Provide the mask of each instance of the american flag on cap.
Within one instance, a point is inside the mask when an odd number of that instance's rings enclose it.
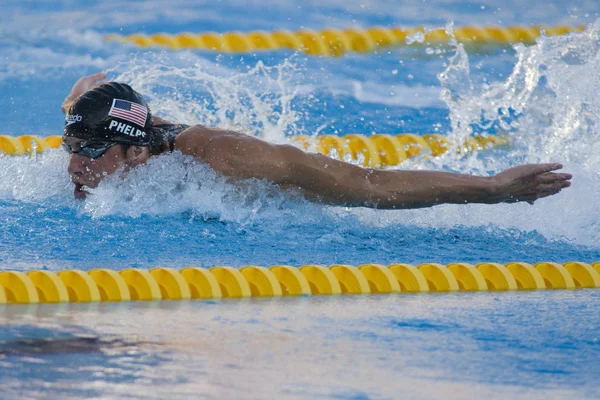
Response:
[[[124,120],[134,123],[143,128],[145,127],[148,112],[146,107],[137,103],[136,103],[121,99],[114,98],[111,108],[108,114],[110,116],[117,117]]]

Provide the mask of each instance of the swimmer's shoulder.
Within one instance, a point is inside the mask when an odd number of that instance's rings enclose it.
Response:
[[[236,132],[213,128],[202,125],[193,125],[181,132],[175,139],[173,149],[179,151],[185,155],[191,155],[202,159],[205,155],[208,144],[216,138],[228,137],[247,136]]]

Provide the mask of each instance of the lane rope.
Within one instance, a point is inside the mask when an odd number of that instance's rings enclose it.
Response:
[[[378,264],[364,264],[358,266],[335,264],[328,267],[314,264],[299,267],[276,265],[268,268],[252,265],[238,269],[227,266],[216,266],[209,269],[189,266],[179,270],[172,268],[159,267],[148,270],[130,268],[119,271],[107,269],[94,269],[87,272],[79,270],[65,270],[58,272],[35,270],[26,272],[0,271],[0,304],[38,303],[146,301],[295,296],[387,293],[409,293],[473,291],[501,291],[600,288],[600,261],[591,264],[573,261],[562,264],[550,262],[540,262],[532,265],[524,262],[513,262],[505,264],[486,262],[473,265],[468,263],[454,263],[446,265],[427,263],[416,265],[398,263],[385,266]]]
[[[421,155],[437,157],[454,147],[445,136],[434,133],[421,135],[406,133],[397,135],[385,134],[377,134],[369,136],[358,134],[349,134],[344,136],[328,135],[309,136],[305,135],[291,136],[289,139],[305,150],[317,152],[338,159],[346,161],[355,161],[365,167],[379,168],[398,165],[409,158]],[[15,137],[5,135],[0,137],[0,154],[11,155],[25,155],[34,152],[41,153],[50,148],[59,148],[62,142],[61,136],[51,136],[43,138],[35,135],[26,135]],[[507,147],[509,143],[508,137],[497,135],[479,135],[470,137],[460,146],[455,149],[459,153],[465,153],[494,148]]]
[[[219,52],[238,53],[283,49],[303,52],[309,55],[338,57],[350,52],[368,53],[383,48],[416,45],[432,45],[449,43],[450,37],[443,28],[429,30],[423,27],[410,28],[406,27],[372,27],[365,29],[358,28],[340,30],[336,29],[287,31],[283,30],[271,32],[257,31],[246,33],[236,31],[223,33],[210,32],[200,33],[184,33],[174,34],[160,33],[147,35],[143,34],[122,35],[114,34],[105,36],[106,40],[127,43],[142,47],[160,46],[175,49],[193,48]],[[489,26],[467,26],[454,28],[453,33],[458,42],[475,45],[523,43],[531,43],[543,33],[548,36],[562,35],[567,33],[583,31],[584,26],[551,26],[537,25],[533,26],[511,26],[507,27]],[[424,40],[410,40],[420,33]]]

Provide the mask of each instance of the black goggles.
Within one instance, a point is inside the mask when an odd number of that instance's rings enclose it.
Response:
[[[83,156],[92,159],[96,159],[100,157],[105,153],[112,147],[119,143],[113,142],[89,141],[83,141],[71,144],[62,143],[62,147],[70,154],[75,154]]]

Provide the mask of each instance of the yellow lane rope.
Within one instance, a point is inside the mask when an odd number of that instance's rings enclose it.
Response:
[[[357,266],[335,264],[328,267],[320,265],[305,265],[298,268],[285,265],[276,265],[268,268],[252,265],[238,269],[226,266],[217,266],[210,268],[188,267],[181,269],[159,267],[148,270],[138,269],[126,269],[118,271],[109,269],[96,269],[86,272],[79,270],[64,270],[56,273],[44,270],[35,270],[27,272],[0,271],[0,304],[21,303],[52,303],[73,302],[178,300],[228,298],[385,293],[477,291],[503,291],[557,289],[600,288],[600,263],[568,262],[561,264],[550,262],[540,262],[533,265],[521,261],[504,264],[485,262],[474,265],[467,263],[454,263],[446,265],[427,263],[416,265],[396,263],[386,266],[378,264],[365,264]]]
[[[365,29],[336,29],[288,31],[284,30],[271,32],[257,31],[248,33],[238,32],[214,33],[216,32],[171,34],[161,33],[148,35],[138,34],[123,36],[115,34],[105,36],[106,40],[115,40],[143,47],[160,46],[174,49],[193,48],[220,52],[241,53],[265,50],[287,49],[317,56],[340,56],[350,52],[371,52],[381,48],[407,46],[407,38],[420,32],[424,34],[423,40],[411,41],[416,45],[423,43],[432,45],[447,43],[450,38],[444,29],[427,30],[422,27],[411,28],[403,27],[374,27]],[[487,26],[468,26],[453,28],[454,35],[460,43],[479,45],[488,44],[507,44],[520,42],[531,43],[544,32],[548,36],[560,35],[584,30],[584,26],[537,26],[511,26],[507,27]]]
[[[377,134],[369,136],[357,134],[349,134],[344,136],[328,135],[321,135],[312,137],[304,135],[297,135],[289,138],[306,150],[313,151],[346,161],[356,161],[364,166],[378,168],[397,165],[411,157],[428,154],[436,157],[448,151],[452,146],[445,136],[436,133],[420,135],[407,133],[398,135],[382,134]],[[35,135],[24,135],[19,137],[5,136],[0,136],[0,154],[13,155],[31,154],[34,148],[37,154],[49,148],[59,148],[62,142],[61,136],[52,136],[43,138]],[[507,137],[496,135],[481,135],[471,137],[456,150],[463,153],[496,147],[508,146],[508,141]]]

